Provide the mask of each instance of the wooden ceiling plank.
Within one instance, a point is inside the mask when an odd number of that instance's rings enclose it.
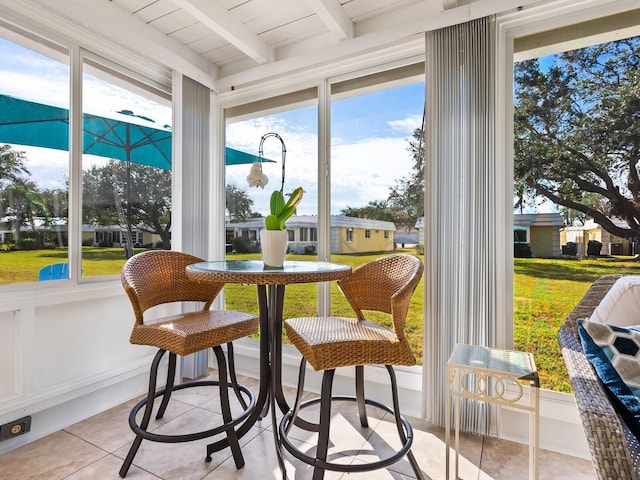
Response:
[[[196,19],[204,24],[214,32],[222,37],[256,62],[262,64],[272,61],[274,56],[272,47],[250,30],[239,20],[217,2],[212,0],[173,0],[175,4],[184,9]]]

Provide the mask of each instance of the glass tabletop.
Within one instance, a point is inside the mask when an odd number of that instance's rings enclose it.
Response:
[[[484,370],[503,373],[525,378],[532,378],[537,376],[537,371],[533,357],[530,353],[471,345],[457,344],[448,361],[449,365],[460,367],[468,367],[479,370]]]
[[[209,261],[192,264],[187,267],[187,274],[192,278],[201,280],[220,281],[227,283],[283,284],[294,283],[303,283],[339,280],[351,274],[351,267],[343,264],[320,261],[285,261],[282,267],[273,267],[265,266],[261,260],[223,260],[221,261]]]
[[[203,262],[192,265],[194,269],[223,272],[241,272],[267,274],[298,273],[308,273],[339,272],[348,269],[346,265],[328,262],[316,261],[285,261],[282,267],[275,267],[265,266],[263,262],[258,260],[227,260],[225,261],[211,261]]]

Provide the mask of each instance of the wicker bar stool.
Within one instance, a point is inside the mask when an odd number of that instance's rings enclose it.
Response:
[[[358,318],[328,317],[293,318],[285,321],[285,327],[289,340],[302,354],[296,400],[291,410],[285,414],[279,425],[279,435],[281,443],[288,452],[301,461],[314,467],[313,480],[323,479],[325,470],[344,472],[358,472],[376,470],[397,462],[406,456],[419,480],[424,477],[411,451],[413,433],[410,423],[400,415],[396,380],[393,365],[415,365],[415,360],[404,333],[407,314],[411,297],[422,275],[423,265],[419,258],[406,254],[396,254],[374,260],[354,270],[352,276],[337,282]],[[396,452],[379,460],[368,463],[347,464],[328,461],[327,457],[330,431],[331,407],[333,401],[356,401],[361,427],[368,427],[366,405],[372,405],[394,415],[398,432],[402,445]],[[364,397],[364,365],[385,365],[390,377],[393,407]],[[315,457],[311,457],[297,448],[287,437],[290,429],[293,424],[319,432]],[[332,386],[335,368],[355,365],[355,396],[332,396]],[[307,362],[317,371],[323,371],[321,397],[301,402],[304,389],[305,366]],[[363,310],[388,313],[393,321],[393,331],[366,319]],[[319,424],[312,424],[302,419],[296,424],[300,410],[320,402]]]
[[[255,405],[255,398],[250,390],[236,381],[232,341],[259,332],[259,319],[256,315],[228,310],[209,310],[213,301],[225,284],[193,281],[186,276],[186,267],[191,264],[201,262],[200,258],[180,252],[161,250],[140,253],[130,258],[122,268],[121,279],[134,311],[135,321],[130,339],[131,344],[153,346],[159,349],[152,362],[147,397],[134,406],[129,417],[129,424],[136,437],[119,472],[120,476],[125,477],[143,439],[159,442],[172,443],[198,440],[225,432],[237,468],[244,466],[244,460],[241,452],[235,427],[250,414]],[[219,389],[223,423],[214,428],[193,433],[170,435],[155,434],[147,430],[151,416],[155,398],[163,396],[155,419],[162,418],[168,405],[172,392],[186,388],[217,385]],[[212,347],[216,357],[218,366],[218,381],[196,381],[174,385],[177,355],[185,356]],[[156,319],[151,323],[144,323],[144,312],[157,305],[186,301],[204,303],[202,310]],[[168,374],[165,389],[156,391],[157,371],[165,352],[169,352]],[[229,401],[229,387],[233,390],[244,410],[232,418]],[[144,414],[139,425],[136,419],[136,414],[144,406]],[[223,343],[227,345],[228,365],[222,347]],[[212,458],[207,454],[206,462]],[[227,378],[227,368],[229,373],[229,382]]]

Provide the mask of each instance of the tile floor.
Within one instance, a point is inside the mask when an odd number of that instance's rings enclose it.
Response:
[[[119,479],[118,472],[134,436],[127,423],[129,412],[137,400],[133,400],[0,456],[0,480],[85,480]],[[179,444],[163,444],[144,441],[126,478],[133,480],[171,480],[280,479],[269,417],[257,423],[240,441],[246,465],[238,471],[228,450],[214,453],[211,463],[204,462],[205,446],[211,439]],[[515,480],[528,478],[528,446],[488,437],[465,435],[461,437],[460,479],[496,479]],[[348,402],[335,411],[332,424],[339,428],[340,435],[332,435],[333,449],[344,450],[356,447],[360,452],[353,462],[363,461],[374,447],[379,451],[398,442],[394,422],[384,413],[369,408],[370,426],[364,432],[352,414],[356,406]],[[202,430],[220,419],[215,389],[210,387],[185,390],[175,393],[165,417],[159,421],[152,420],[153,428],[165,433],[183,431],[197,423]],[[427,479],[445,479],[444,431],[418,419],[410,419],[414,429],[414,454]],[[540,479],[585,480],[595,478],[589,461],[542,450],[540,456]],[[328,480],[345,479],[394,480],[415,478],[408,462],[404,460],[384,470],[365,473],[340,474],[331,471],[324,477]],[[311,470],[287,454],[287,465],[289,480],[311,479]],[[289,435],[304,449],[311,446],[312,434],[294,427]],[[241,378],[242,383],[257,391],[256,379]],[[305,411],[304,416],[312,420],[313,411]],[[287,390],[288,399],[295,395]]]

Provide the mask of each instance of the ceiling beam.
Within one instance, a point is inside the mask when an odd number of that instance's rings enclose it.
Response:
[[[178,6],[183,9],[203,24],[258,63],[263,64],[274,60],[274,53],[272,47],[249,29],[226,9],[214,0],[171,0]]]
[[[158,78],[153,74],[154,65],[162,65],[178,71],[211,88],[214,87],[215,73],[212,63],[183,45],[152,28],[114,4],[103,0],[23,0],[19,2],[11,0],[0,0],[0,7],[4,16],[14,12],[22,19],[36,18],[37,31],[41,33],[50,32],[51,38],[61,41],[61,37],[108,58],[114,59],[124,65],[152,78]],[[141,55],[152,60],[148,63],[143,61]],[[170,84],[171,74],[165,80]],[[34,21],[30,21],[26,24],[31,25]]]
[[[339,0],[306,0],[309,5],[313,8],[322,21],[332,33],[336,34],[337,38],[342,39],[354,37],[354,27],[353,23],[341,5]]]
[[[318,50],[304,51],[297,49],[288,56],[286,48],[280,48],[278,52],[278,60],[265,65],[261,65],[238,72],[226,73],[222,68],[216,81],[216,91],[225,92],[233,88],[237,91],[245,85],[250,85],[257,82],[264,82],[268,79],[312,69],[316,70],[325,63],[336,63],[345,58],[347,63],[349,58],[375,52],[395,43],[411,40],[414,35],[421,36],[424,43],[424,32],[466,22],[489,15],[511,11],[540,3],[540,0],[476,0],[469,5],[465,4],[449,10],[441,11],[441,0],[414,3],[393,12],[372,17],[357,24],[357,34],[352,38]],[[605,0],[609,2],[615,2],[620,0]]]
[[[443,10],[447,10],[451,9],[456,8],[460,5],[459,4],[458,0],[442,0],[442,4]]]

